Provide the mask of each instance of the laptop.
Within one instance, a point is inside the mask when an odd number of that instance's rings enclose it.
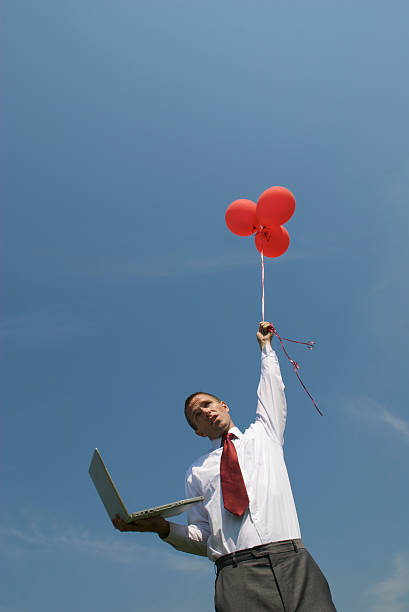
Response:
[[[130,514],[127,509],[108,471],[98,450],[95,448],[89,469],[89,473],[104,506],[111,519],[115,518],[117,514],[126,522],[154,517],[160,515],[166,518],[178,515],[182,513],[195,504],[203,501],[204,497],[202,496],[186,499],[156,507],[143,510]]]

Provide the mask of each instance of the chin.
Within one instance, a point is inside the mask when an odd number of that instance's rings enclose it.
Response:
[[[219,428],[217,431],[213,431],[207,436],[211,439],[215,439],[222,436],[223,434],[223,430],[222,432]]]

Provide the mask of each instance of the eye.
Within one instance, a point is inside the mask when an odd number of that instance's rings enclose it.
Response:
[[[197,409],[193,414],[193,419],[197,422],[200,417],[201,417],[203,413],[202,413],[201,409]]]

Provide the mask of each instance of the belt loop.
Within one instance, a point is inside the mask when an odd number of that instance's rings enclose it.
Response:
[[[233,567],[237,567],[238,563],[237,562],[237,557],[235,552],[233,552],[232,555],[233,565],[232,563]]]
[[[295,552],[298,553],[298,549],[299,551],[297,544],[295,540],[292,540],[292,542],[294,549]]]

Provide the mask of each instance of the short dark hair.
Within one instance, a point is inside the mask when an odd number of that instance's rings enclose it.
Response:
[[[185,415],[186,419],[191,427],[195,429],[194,425],[191,421],[188,416],[187,410],[191,402],[197,395],[202,394],[212,397],[215,400],[220,402],[221,401],[219,397],[218,397],[213,394],[206,392],[200,391],[192,394],[187,397],[185,401],[184,410]]]

